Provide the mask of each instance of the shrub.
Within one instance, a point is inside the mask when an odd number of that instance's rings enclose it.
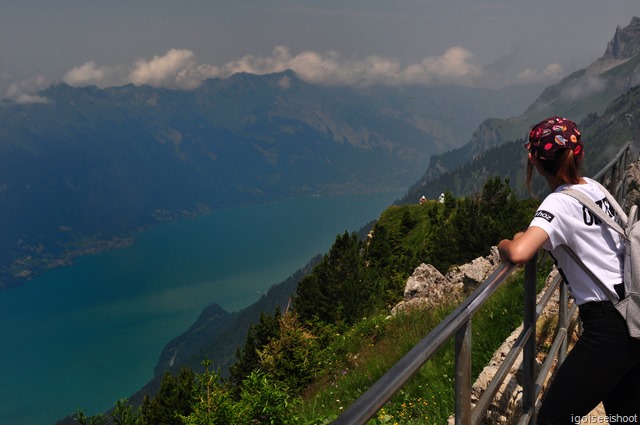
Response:
[[[294,391],[298,391],[311,382],[317,371],[317,357],[319,349],[315,336],[299,323],[295,314],[285,314],[280,319],[280,326],[279,337],[272,340],[259,351],[261,367],[270,377]]]

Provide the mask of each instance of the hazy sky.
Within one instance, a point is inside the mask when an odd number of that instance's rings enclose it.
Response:
[[[193,88],[204,78],[225,77],[237,71],[264,73],[293,69],[305,80],[324,84],[409,83],[431,84],[442,83],[489,87],[528,82],[555,82],[572,71],[584,67],[602,55],[617,26],[626,27],[633,16],[640,16],[640,0],[237,0],[4,0],[0,6],[0,97],[24,101],[37,101],[38,97],[26,96],[59,80],[77,86],[96,84],[101,87],[131,83],[178,88]]]

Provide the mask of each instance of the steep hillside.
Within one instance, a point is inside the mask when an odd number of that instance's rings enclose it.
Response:
[[[501,179],[490,179],[476,196],[449,200],[443,204],[433,201],[421,205],[393,206],[384,211],[368,233],[338,235],[329,252],[296,278],[275,287],[253,309],[253,323],[248,332],[244,322],[228,316],[215,305],[206,309],[190,330],[169,344],[156,371],[156,379],[131,400],[139,403],[142,392],[151,392],[151,397],[162,399],[159,406],[143,402],[143,416],[158,407],[166,417],[171,406],[178,402],[175,392],[170,398],[163,395],[172,384],[163,371],[170,370],[175,377],[181,375],[180,368],[186,366],[202,370],[200,362],[204,359],[212,360],[213,369],[223,373],[228,365],[215,353],[232,352],[233,342],[247,335],[246,341],[240,346],[228,380],[230,386],[222,390],[226,394],[246,394],[242,389],[256,369],[265,375],[263,382],[277,382],[276,387],[284,389],[291,397],[314,398],[323,392],[339,391],[336,377],[350,379],[354,373],[367,377],[357,385],[342,387],[339,397],[318,403],[317,409],[313,409],[314,401],[309,401],[308,419],[292,418],[290,423],[328,423],[322,420],[327,411],[339,412],[335,403],[349,403],[441,319],[443,313],[453,307],[460,298],[451,295],[464,287],[471,289],[485,278],[462,278],[463,273],[454,271],[446,276],[460,275],[456,285],[431,288],[446,293],[433,308],[424,310],[430,317],[418,324],[409,318],[398,332],[402,334],[388,339],[390,346],[380,341],[394,321],[387,319],[390,308],[402,300],[407,279],[421,263],[431,264],[444,274],[454,265],[464,264],[480,255],[488,255],[494,243],[524,225],[535,208],[533,203],[518,199]],[[520,309],[512,309],[507,325],[504,304],[494,314],[480,315],[477,325],[479,347],[496,347],[521,319]],[[442,369],[437,369],[425,382],[442,382],[443,394],[438,403],[450,400],[453,387],[448,380],[442,380]],[[280,300],[280,312],[273,313],[274,307],[265,301],[272,296],[272,301]],[[289,295],[293,295],[288,314],[282,315]],[[512,285],[521,301],[522,284]],[[441,395],[429,384],[428,395]],[[441,366],[446,368],[451,362],[443,359]],[[425,397],[425,387],[415,389]],[[253,394],[270,394],[266,389]],[[489,356],[494,349],[483,349]],[[504,300],[506,305],[514,305],[513,301]],[[382,368],[377,356],[384,359]],[[208,394],[217,390],[207,387]],[[234,417],[242,413],[234,409]],[[191,356],[191,362],[182,363]]]
[[[474,159],[452,171],[445,172],[435,179],[428,182],[421,181],[410,188],[402,203],[413,203],[423,195],[434,200],[443,191],[448,190],[457,195],[474,192],[490,176],[508,177],[514,190],[522,196],[527,196],[524,183],[526,163],[526,152],[523,148],[524,139],[518,139],[487,150]],[[640,85],[632,88],[609,105],[602,115],[591,114],[579,123],[583,136],[586,154],[583,166],[586,175],[591,175],[604,167],[627,141],[632,141],[632,149],[636,155],[640,150]],[[533,189],[539,196],[548,190],[546,184],[540,179],[534,182]]]
[[[376,295],[382,298],[389,297],[396,301],[408,276],[422,262],[433,264],[444,273],[451,265],[469,261],[479,255],[488,255],[492,242],[522,226],[528,219],[527,209],[518,210],[522,205],[529,206],[528,202],[517,201],[509,187],[498,181],[483,182],[476,198],[452,200],[445,206],[436,202],[399,208],[393,206],[384,211],[377,222],[366,225],[358,232],[357,241],[367,241],[365,261],[369,270],[367,278],[375,282],[375,273],[379,273],[388,288],[385,293]],[[276,307],[285,312],[290,296],[297,294],[295,308],[300,315],[309,308],[318,313],[325,297],[334,296],[341,291],[332,289],[330,285],[346,286],[358,260],[347,256],[344,241],[345,235],[338,235],[330,251],[322,258],[316,258],[286,281],[272,287],[265,296],[252,306],[223,319],[219,308],[212,307],[206,310],[191,328],[168,344],[163,351],[155,371],[158,380],[167,369],[176,372],[183,366],[198,368],[204,355],[226,374],[226,368],[235,361],[233,349],[241,343],[250,323],[256,323],[261,313],[272,314]],[[322,276],[318,282],[321,288],[301,290],[298,282],[304,280],[303,286],[313,286],[309,274]],[[329,302],[330,308],[342,309],[337,305],[348,301],[339,299]],[[331,268],[336,264],[346,264],[339,271]],[[365,304],[363,294],[358,304]],[[365,248],[358,244],[358,251]]]
[[[38,94],[49,103],[25,105],[9,103],[0,104],[0,243],[0,289],[16,285],[48,268],[70,263],[74,256],[129,244],[136,231],[173,219],[203,213],[222,207],[271,201],[293,196],[397,190],[405,189],[421,174],[430,155],[461,144],[463,131],[474,128],[488,110],[498,114],[516,106],[523,109],[537,88],[523,87],[495,91],[459,88],[356,88],[316,86],[300,81],[292,71],[262,76],[239,74],[226,79],[209,80],[193,91],[166,90],[134,85],[103,89],[93,87],[75,88],[59,83]],[[442,109],[433,106],[439,98]]]
[[[573,73],[558,83],[546,88],[538,98],[521,114],[508,119],[490,118],[484,121],[476,130],[468,143],[461,147],[440,155],[434,155],[431,159],[428,170],[421,179],[421,185],[431,186],[428,182],[437,178],[442,174],[478,157],[488,149],[523,137],[532,125],[549,116],[560,115],[568,117],[578,122],[593,113],[602,114],[611,102],[640,83],[640,18],[634,17],[626,28],[617,27],[613,38],[608,44],[604,55],[587,68]]]

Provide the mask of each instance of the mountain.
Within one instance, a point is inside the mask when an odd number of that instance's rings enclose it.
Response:
[[[602,114],[613,101],[640,83],[640,18],[634,16],[626,28],[618,27],[612,40],[608,43],[604,55],[588,67],[573,73],[556,84],[547,87],[535,101],[520,115],[505,119],[497,118],[487,118],[474,132],[470,141],[461,147],[432,157],[427,171],[416,186],[432,186],[429,181],[474,159],[490,148],[524,137],[530,127],[544,118],[555,115],[565,116],[577,122],[585,118],[590,114]]]
[[[522,196],[527,196],[525,185],[526,151],[522,148],[525,140],[521,138],[490,148],[479,154],[472,160],[450,171],[445,171],[437,177],[428,180],[422,179],[411,187],[404,198],[398,202],[402,204],[416,202],[423,195],[432,199],[437,198],[439,194],[448,190],[455,194],[469,194],[479,189],[481,185],[488,177],[496,175],[509,178],[513,189]],[[640,149],[640,84],[628,90],[625,94],[614,100],[601,115],[591,114],[578,123],[585,143],[586,156],[583,166],[584,174],[590,175],[605,166],[627,141],[631,141],[631,155],[637,155]],[[535,195],[542,196],[548,189],[547,183],[534,174],[532,190]]]
[[[638,41],[637,32],[640,22],[639,18],[633,18],[629,27],[618,29],[604,56],[588,68],[597,78],[605,82],[609,90],[618,87],[615,96],[605,90],[597,90],[569,102],[564,95],[571,92],[570,87],[576,87],[586,80],[587,70],[580,71],[549,87],[519,116],[506,120],[494,118],[483,122],[468,145],[441,155],[434,155],[427,173],[411,187],[407,195],[401,202],[408,203],[417,202],[421,193],[433,198],[446,189],[462,194],[472,192],[485,182],[488,176],[495,175],[510,177],[512,182],[522,182],[525,155],[520,138],[525,135],[526,127],[518,130],[517,125],[526,126],[536,122],[535,114],[545,114],[545,105],[552,104],[570,111],[581,111],[581,126],[589,151],[587,168],[595,170],[601,168],[601,163],[608,161],[621,144],[629,140],[640,140],[640,121],[636,120],[640,113],[640,88],[638,84]],[[238,313],[228,314],[214,305],[206,309],[190,329],[170,342],[162,352],[155,371],[157,378],[131,399],[139,399],[145,391],[158,385],[159,377],[163,370],[175,370],[183,364],[193,365],[203,357],[215,358],[214,364],[226,366],[230,362],[239,337],[244,339],[249,323],[257,323],[262,312],[269,313],[275,308],[286,305],[288,297],[294,292],[298,279],[309,270],[300,270],[288,280],[271,288],[267,295],[255,304]],[[416,123],[419,116],[404,100],[413,96],[411,89],[398,89],[389,105],[401,106],[399,110],[389,107],[386,113],[402,115],[410,122]],[[369,88],[358,93],[373,102],[377,100],[379,88]],[[443,96],[447,93],[445,88],[436,88]],[[429,101],[418,96],[426,108]],[[443,121],[447,114],[441,113]],[[429,119],[423,118],[425,124]]]
[[[56,84],[38,94],[48,102],[37,104],[0,103],[0,244],[0,289],[15,286],[49,268],[68,265],[75,256],[130,244],[138,231],[171,220],[234,205],[269,202],[291,196],[404,190],[423,172],[429,156],[462,144],[467,134],[480,123],[487,112],[502,115],[515,109],[522,111],[542,88],[533,86],[508,88],[499,91],[454,87],[328,87],[305,83],[290,71],[268,75],[237,74],[227,79],[211,79],[192,91],[170,90],[131,85],[103,89]]]
[[[415,202],[420,196],[435,197],[448,189],[455,194],[471,193],[479,188],[479,182],[485,181],[488,176],[497,175],[509,177],[515,190],[524,195],[524,171],[527,162],[522,147],[529,127],[547,116],[562,115],[578,121],[585,141],[586,158],[584,166],[586,174],[602,168],[624,143],[631,140],[633,153],[640,151],[640,123],[637,118],[640,114],[640,18],[634,17],[625,29],[618,28],[604,55],[584,70],[577,71],[560,82],[545,89],[540,96],[522,115],[507,119],[486,119],[475,132],[470,142],[460,148],[432,157],[429,169],[408,191],[402,203]],[[534,186],[536,194],[546,191],[546,184],[538,182]]]
[[[447,189],[460,194],[470,193],[479,190],[489,176],[509,177],[514,187],[523,188],[525,158],[522,140],[513,140],[487,149],[472,160],[451,171],[446,171],[436,178],[429,181],[427,187],[420,181],[410,188],[406,197],[399,203],[416,203],[422,193],[433,199],[441,192]],[[588,151],[586,167],[586,172],[601,169],[627,140],[635,140],[636,144],[640,143],[640,97],[640,85],[635,85],[607,105],[601,114],[593,113],[587,114],[580,124]],[[225,367],[233,361],[231,355],[234,340],[228,330],[216,328],[216,316],[203,312],[202,316],[192,328],[166,346],[156,367],[156,379],[146,389],[158,384],[160,373],[164,370],[176,370],[178,365],[173,354],[180,351],[180,347],[186,347],[185,341],[193,342],[183,357],[184,363],[195,367],[198,356],[192,354],[207,355],[215,359],[214,364]],[[309,270],[296,272],[296,279],[290,279],[273,287],[269,292],[268,296],[241,312],[245,317],[240,321],[246,324],[241,328],[243,333],[250,322],[257,323],[261,312],[270,313],[277,306],[284,306],[290,294],[295,293],[296,281]],[[234,326],[234,318],[223,322],[226,328],[239,330]],[[196,343],[204,334],[208,335],[204,339],[210,342],[205,345]],[[366,234],[366,225],[361,232],[361,238]],[[539,182],[538,187],[543,190],[544,182]],[[637,78],[637,75],[627,75],[626,78]],[[268,307],[264,304],[268,299],[270,303]],[[206,327],[197,324],[208,323]],[[226,341],[219,345],[216,341]]]

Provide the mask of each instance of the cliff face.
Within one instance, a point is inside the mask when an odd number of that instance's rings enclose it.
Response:
[[[640,53],[640,43],[637,42],[640,40],[640,17],[633,17],[629,25],[623,29],[619,25],[617,28],[613,39],[608,43],[606,51],[602,59],[614,59],[612,60],[628,59]]]
[[[593,114],[602,115],[614,100],[640,84],[640,17],[633,17],[629,25],[623,28],[618,26],[612,39],[607,45],[604,55],[586,68],[572,73],[559,82],[544,89],[538,98],[521,115],[506,119],[488,118],[478,127],[464,146],[444,153],[432,156],[428,170],[415,185],[416,188],[430,187],[442,176],[459,168],[470,164],[488,150],[516,140],[525,136],[531,125],[549,116],[558,115],[569,117],[578,123]],[[445,187],[437,187],[437,192],[444,191]]]
[[[599,75],[624,64],[636,56],[640,53],[640,17],[633,17],[629,25],[623,28],[618,26],[612,40],[608,43],[604,55],[586,69],[585,74],[590,77]],[[633,86],[629,81],[618,82],[616,90],[623,90]],[[635,84],[638,84],[637,73],[632,72],[630,79],[635,79]],[[637,64],[631,66],[637,68]]]

